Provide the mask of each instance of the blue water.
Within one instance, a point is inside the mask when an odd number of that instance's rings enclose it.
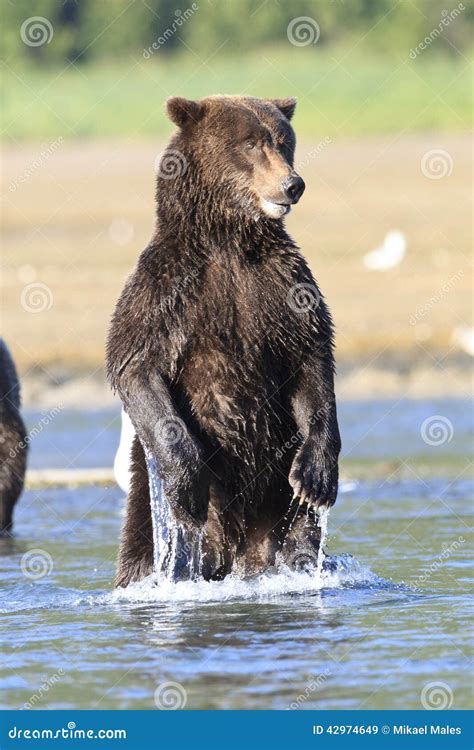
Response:
[[[311,574],[277,570],[254,579],[157,585],[153,577],[124,591],[114,591],[112,585],[124,500],[118,487],[49,488],[26,491],[17,508],[15,539],[0,541],[3,661],[1,667],[3,706],[14,708],[152,708],[167,700],[189,708],[291,708],[423,708],[440,695],[446,706],[466,709],[471,698],[468,590],[472,576],[470,544],[472,420],[469,404],[460,400],[430,401],[391,401],[342,403],[339,409],[344,448],[342,493],[330,515],[328,551],[336,567],[319,581]],[[118,409],[98,412],[61,411],[33,440],[30,455],[31,468],[111,466],[117,444],[120,421]],[[442,443],[426,444],[419,431],[425,420],[439,414],[452,424]],[[29,428],[38,423],[42,413],[26,414]]]
[[[421,439],[420,431],[423,421],[434,415],[445,416],[453,425],[454,434],[451,441],[442,445],[442,457],[472,452],[473,408],[470,399],[413,400],[396,398],[380,400],[340,402],[338,406],[343,442],[342,457],[365,460],[423,457],[433,460],[433,450]],[[99,410],[59,410],[45,430],[35,439],[29,462],[31,468],[101,467],[112,465],[120,429],[120,413],[118,407]],[[49,410],[27,411],[26,420],[30,428],[39,424],[41,418],[48,417]]]

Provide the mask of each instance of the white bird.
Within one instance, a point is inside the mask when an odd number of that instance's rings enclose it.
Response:
[[[130,487],[130,477],[131,479],[130,464],[131,450],[135,431],[132,423],[126,412],[122,408],[121,415],[121,432],[119,446],[114,459],[114,473],[116,481],[120,488],[128,495]]]
[[[339,492],[344,493],[348,493],[353,491],[358,487],[358,483],[357,481],[349,480],[340,480],[339,483]]]
[[[474,328],[464,325],[462,325],[455,328],[452,333],[451,340],[455,343],[465,352],[471,356],[474,356]]]
[[[382,245],[368,253],[364,257],[364,265],[371,270],[378,270],[382,271],[391,269],[398,265],[403,259],[405,255],[407,246],[406,239],[403,233],[397,230],[392,230],[386,235]]]

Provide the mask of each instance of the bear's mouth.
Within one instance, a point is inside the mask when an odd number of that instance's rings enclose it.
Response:
[[[261,202],[261,207],[263,211],[266,215],[276,219],[284,216],[288,214],[291,209],[291,205],[284,203],[279,203],[262,199]]]

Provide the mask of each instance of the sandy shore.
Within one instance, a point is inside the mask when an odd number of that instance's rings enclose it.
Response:
[[[341,387],[350,394],[388,394],[408,387],[410,393],[459,391],[458,379],[464,380],[455,363],[442,373],[431,356],[452,358],[463,352],[460,336],[469,336],[472,313],[471,209],[469,199],[472,181],[469,133],[405,134],[391,136],[298,143],[297,159],[308,188],[302,200],[288,218],[288,228],[305,255],[330,306],[334,318]],[[55,374],[59,362],[83,372],[102,367],[107,329],[116,300],[142,248],[146,246],[154,226],[154,161],[165,144],[153,140],[133,141],[66,142],[32,172],[39,146],[33,144],[4,149],[3,160],[6,199],[3,214],[3,334],[22,373],[42,366]],[[392,229],[403,233],[408,247],[403,261],[381,272],[366,267],[366,253],[378,247]],[[64,381],[60,371],[60,391],[77,403],[85,392],[90,400],[101,401],[109,396],[96,379],[80,384],[70,383],[71,372]],[[421,169],[428,155],[440,152],[446,160],[446,171],[433,175]],[[44,397],[45,388],[33,381],[24,391]],[[422,370],[398,363],[398,356],[409,358]],[[390,356],[394,359],[386,365],[380,358]]]
[[[468,199],[471,189],[470,139],[468,133],[405,133],[395,138],[389,136],[353,139],[324,143],[299,141],[298,157],[307,186],[305,196],[288,220],[288,228],[302,248],[329,303],[336,327],[337,392],[340,399],[405,397],[467,396],[471,391],[472,312],[471,210]],[[154,220],[154,161],[164,143],[121,140],[66,142],[26,179],[39,147],[34,145],[6,148],[3,157],[7,198],[3,217],[4,267],[1,282],[4,318],[2,330],[22,377],[24,404],[30,408],[50,408],[58,404],[78,408],[100,408],[115,403],[103,375],[104,346],[111,313],[125,281],[152,232]],[[403,232],[407,245],[406,257],[392,268],[379,272],[366,267],[366,253],[379,246],[389,230]],[[427,154],[437,154],[441,148],[449,168],[439,176],[422,170]]]

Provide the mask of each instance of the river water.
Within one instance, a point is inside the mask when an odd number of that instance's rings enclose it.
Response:
[[[124,500],[118,487],[91,487],[27,490],[17,507],[15,538],[0,541],[1,632],[3,656],[1,668],[2,707],[15,708],[141,709],[167,707],[202,709],[320,709],[469,707],[470,701],[468,589],[472,575],[469,532],[473,485],[468,466],[472,445],[472,410],[463,400],[423,401],[384,401],[341,403],[340,417],[344,446],[342,491],[329,517],[328,552],[334,565],[320,576],[281,569],[248,581],[230,577],[222,582],[158,583],[152,578],[116,592],[112,585]],[[120,419],[118,409],[95,412],[61,410],[33,439],[30,455],[31,468],[111,466],[118,439]],[[34,411],[26,414],[29,429],[38,424],[43,415]]]

